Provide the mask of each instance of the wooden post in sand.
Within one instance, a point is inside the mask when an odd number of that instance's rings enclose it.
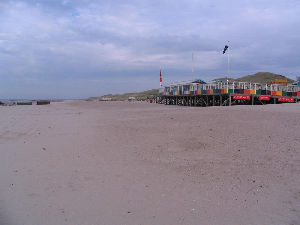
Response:
[[[220,106],[222,106],[222,95],[220,95]]]

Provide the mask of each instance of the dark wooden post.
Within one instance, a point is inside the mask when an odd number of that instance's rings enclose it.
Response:
[[[220,106],[222,106],[222,95],[220,95]]]

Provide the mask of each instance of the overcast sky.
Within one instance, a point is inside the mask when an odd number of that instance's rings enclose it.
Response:
[[[230,56],[231,78],[263,71],[282,74],[294,79],[300,74],[300,0],[235,0],[227,1],[199,0],[167,0],[135,0],[129,1],[113,0],[0,0],[0,99],[15,98],[83,98],[91,96],[98,96],[108,93],[117,93],[146,90],[159,87],[159,71],[162,66],[164,83],[200,78],[208,81],[214,78],[227,76],[227,56],[222,54],[226,40],[230,40]],[[192,53],[194,53],[194,63],[192,61]],[[191,72],[194,64],[194,73]]]

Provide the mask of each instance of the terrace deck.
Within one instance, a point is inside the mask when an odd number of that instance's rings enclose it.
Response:
[[[261,84],[257,83],[245,83],[247,82],[238,83],[234,83],[211,84],[201,84],[193,83],[175,84],[167,86],[160,90],[160,94],[157,98],[155,102],[170,105],[202,106],[214,106],[218,105],[222,106],[239,105],[244,104],[248,105],[265,104],[275,104],[287,102],[291,103],[300,101],[300,86],[294,85],[285,86],[283,85]]]

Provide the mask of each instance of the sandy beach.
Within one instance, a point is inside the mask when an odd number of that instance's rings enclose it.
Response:
[[[300,225],[300,104],[289,104],[257,106],[209,107],[208,108],[171,106],[136,102],[104,102],[71,101],[67,102],[56,102],[46,105],[0,107],[0,225],[56,225],[60,224],[101,225],[125,225],[146,224],[173,225],[178,224],[195,225],[199,224],[222,225]]]

